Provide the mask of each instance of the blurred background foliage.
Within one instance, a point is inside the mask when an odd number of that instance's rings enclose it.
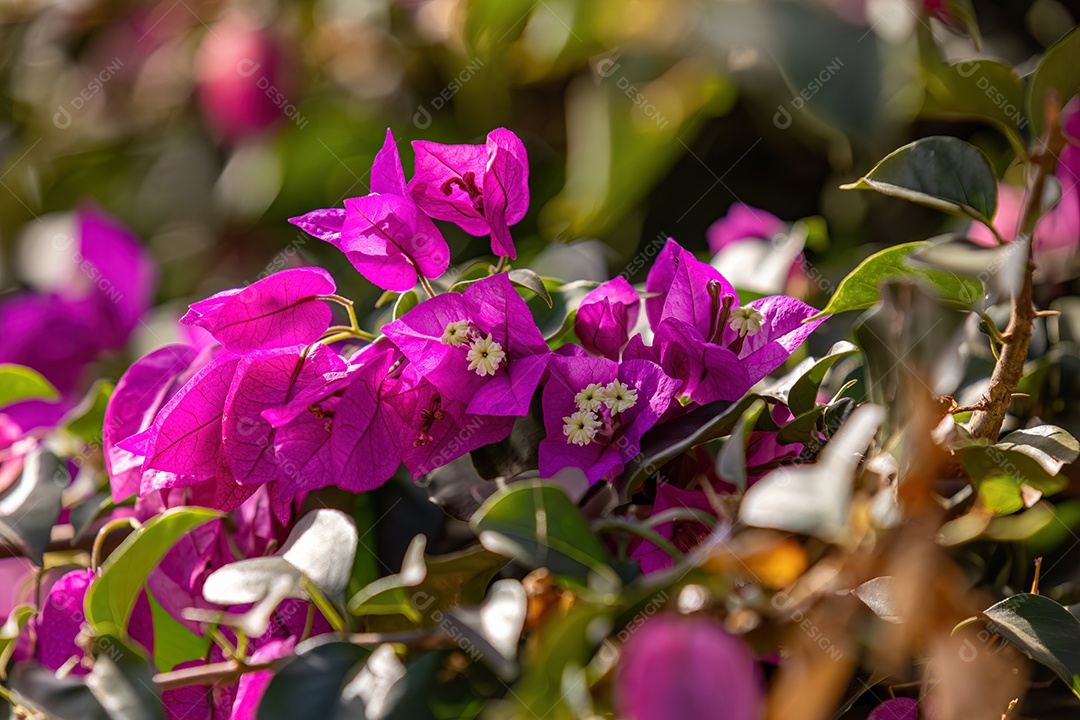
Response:
[[[934,108],[957,105],[927,69],[952,57],[975,57],[972,41],[936,23],[924,26],[907,0],[823,0],[819,2],[712,2],[684,0],[405,0],[66,2],[0,0],[0,288],[6,291],[40,283],[48,265],[47,223],[31,223],[90,199],[132,225],[163,268],[158,300],[165,303],[155,339],[136,341],[136,351],[161,343],[185,303],[284,267],[312,263],[331,268],[344,293],[369,306],[378,296],[336,252],[289,226],[287,218],[367,193],[367,171],[389,125],[411,166],[410,139],[474,143],[493,127],[509,126],[526,141],[532,168],[530,213],[514,230],[523,265],[562,279],[601,279],[624,271],[639,280],[662,239],[672,235],[690,249],[705,250],[705,229],[738,200],[788,219],[821,216],[809,238],[807,263],[829,282],[811,283],[805,294],[821,307],[828,288],[872,249],[934,234],[943,228],[941,214],[839,188],[899,144],[936,132],[960,135],[982,147],[1004,175],[1013,156],[1008,135],[989,125],[936,117]],[[1021,65],[1072,28],[1078,9],[1057,0],[975,3],[986,56]],[[447,227],[455,264],[483,254],[485,242]]]

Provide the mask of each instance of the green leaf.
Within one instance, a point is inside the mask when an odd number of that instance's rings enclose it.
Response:
[[[1028,87],[1028,114],[1032,121],[1033,136],[1040,137],[1044,131],[1046,98],[1048,91],[1053,90],[1057,95],[1057,101],[1063,108],[1080,90],[1080,28],[1073,28],[1065,36],[1046,51],[1032,77]]]
[[[751,432],[754,428],[761,413],[767,408],[767,404],[762,400],[755,400],[740,417],[729,438],[724,444],[717,457],[716,470],[719,477],[735,485],[740,492],[745,490],[747,481],[746,468],[746,446]]]
[[[1037,459],[1010,444],[1000,443],[996,445],[981,440],[963,443],[956,448],[965,470],[974,482],[978,482],[1003,475],[1012,478],[1019,484],[1027,485],[1048,496],[1064,489],[1068,483],[1067,478],[1051,472]]]
[[[375,580],[352,597],[348,604],[349,611],[356,615],[402,615],[413,624],[434,625],[434,611],[442,611],[459,604],[477,604],[483,600],[488,583],[500,569],[506,565],[506,558],[486,550],[479,544],[458,552],[437,556],[425,556],[426,537],[418,534],[410,544],[398,573]]]
[[[615,483],[623,498],[631,496],[646,478],[657,471],[665,464],[695,446],[729,435],[744,412],[761,396],[751,393],[735,403],[719,401],[700,407],[683,416],[655,426],[642,437],[641,450],[628,464]]]
[[[143,656],[116,637],[108,635],[94,638],[94,667],[86,682],[94,696],[108,712],[109,716],[118,720],[164,720],[164,708],[159,694],[153,682],[153,669]]]
[[[566,334],[572,337],[573,322],[567,320],[568,316],[576,311],[581,301],[598,283],[587,281],[576,281],[547,288],[551,302],[547,303],[537,298],[530,298],[527,303],[540,331],[553,349],[567,342]]]
[[[536,480],[518,482],[503,488],[486,500],[470,521],[470,526],[487,550],[510,557],[530,568],[546,567],[554,573],[584,581],[592,572],[614,581],[607,553],[570,497],[559,486]]]
[[[392,318],[396,320],[404,315],[410,310],[418,305],[420,301],[418,295],[415,290],[408,290],[400,295],[397,299],[393,307]]]
[[[18,663],[13,669],[8,687],[14,703],[45,712],[45,717],[60,720],[114,720],[91,691],[84,678],[73,676],[58,678],[54,672],[36,663]]]
[[[546,287],[544,281],[538,274],[531,270],[527,269],[516,269],[508,271],[508,277],[513,285],[519,287],[524,288],[532,292],[537,296],[544,300],[549,309],[553,307],[553,301]]]
[[[990,60],[980,59],[962,61],[947,65],[939,61],[931,63],[925,74],[926,98],[922,112],[926,115],[969,118],[986,122],[998,128],[1019,152],[1026,148],[1022,132],[1028,121],[1024,114],[1024,87],[1017,74],[1008,65]]]
[[[819,419],[828,407],[824,405],[816,405],[795,417],[788,423],[781,428],[777,435],[777,442],[784,443],[807,442],[817,429]]]
[[[396,300],[400,297],[400,293],[387,290],[382,293],[373,306],[377,309],[382,307],[388,303]]]
[[[961,33],[965,32],[969,35],[976,50],[981,49],[982,43],[981,35],[978,27],[974,8],[971,0],[945,0],[946,18],[950,21],[946,23],[955,30]]]
[[[1057,475],[1066,463],[1075,462],[1080,455],[1080,444],[1070,433],[1059,427],[1051,425],[1042,425],[1036,427],[1014,431],[1005,436],[996,447],[1014,450],[1035,459],[1050,475]]]
[[[960,139],[946,136],[935,136],[919,140],[902,147],[885,157],[864,177],[853,183],[842,185],[842,189],[871,189],[890,196],[902,198],[943,211],[978,220],[989,226],[996,210],[997,183],[990,162],[980,149]]]
[[[14,403],[32,399],[45,400],[56,400],[59,396],[57,390],[40,374],[36,371],[23,366],[12,364],[0,364],[0,408]]]
[[[990,629],[1003,636],[1038,662],[1052,669],[1074,693],[1080,696],[1080,621],[1061,605],[1046,597],[1025,593],[1010,597],[992,606],[983,613],[990,623]]]
[[[97,443],[101,441],[106,408],[115,386],[111,383],[103,380],[98,380],[92,386],[77,406],[67,413],[61,422],[63,429],[86,443]]]
[[[302,644],[298,649],[298,653],[273,675],[259,704],[256,716],[258,720],[293,720],[297,718],[333,718],[341,716],[341,692],[354,667],[366,659],[370,653],[367,649],[342,641],[325,641],[325,636]]]
[[[1024,505],[1021,489],[1022,485],[1015,479],[1005,474],[987,477],[978,483],[978,496],[982,506],[995,515],[1002,516],[1014,513],[1022,509]]]
[[[204,658],[210,645],[210,636],[201,637],[175,618],[160,604],[152,594],[147,590],[151,611],[154,634],[154,664],[159,671],[166,672],[184,662]]]
[[[824,310],[814,317],[870,308],[881,299],[880,287],[883,282],[901,277],[918,278],[928,282],[945,301],[966,307],[971,305],[982,296],[983,288],[978,280],[962,277],[952,272],[913,267],[906,262],[907,258],[918,249],[926,246],[925,240],[895,246],[881,251],[867,258],[842,280]]]
[[[39,566],[43,566],[43,555],[50,541],[52,529],[62,509],[62,495],[69,482],[67,467],[55,455],[39,447],[27,454],[23,461],[22,473],[16,486],[8,491],[0,500],[0,538],[17,547],[25,556]]]
[[[826,355],[815,361],[811,367],[800,377],[795,381],[787,395],[787,403],[792,413],[797,416],[811,409],[817,405],[817,394],[828,370],[840,359],[858,351],[857,347],[848,341],[840,341],[833,345]]]
[[[22,629],[34,613],[34,608],[29,605],[19,605],[12,609],[6,621],[0,628],[0,679],[7,679],[6,667]]]
[[[536,648],[532,654],[521,678],[507,698],[507,703],[514,712],[506,717],[525,719],[539,716],[548,720],[584,717],[568,709],[568,694],[564,683],[572,666],[579,669],[586,666],[596,651],[596,645],[602,637],[597,631],[610,626],[611,608],[594,605],[578,599],[566,614],[553,618],[536,637]],[[656,601],[657,594],[653,592],[651,613],[662,603]],[[601,652],[611,653],[613,646],[606,643]],[[648,614],[642,613],[634,619],[644,619]],[[574,683],[585,678],[573,678]]]
[[[178,507],[169,509],[151,519],[127,537],[102,565],[100,577],[87,590],[84,607],[87,622],[94,628],[95,634],[125,635],[132,608],[149,575],[173,545],[182,535],[196,527],[222,516],[219,511],[196,507]]]

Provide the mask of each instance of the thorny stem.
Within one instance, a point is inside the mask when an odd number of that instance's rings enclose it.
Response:
[[[1033,303],[1031,246],[1036,224],[1040,218],[1047,181],[1053,174],[1065,142],[1060,125],[1060,113],[1055,96],[1047,98],[1047,128],[1041,149],[1032,156],[1034,170],[1021,224],[1015,242],[1025,242],[1023,251],[1025,267],[1022,287],[1012,295],[1010,320],[1003,336],[1003,344],[992,374],[984,408],[975,412],[971,419],[970,430],[974,438],[996,440],[999,434],[1013,395],[1022,377],[1036,312]]]

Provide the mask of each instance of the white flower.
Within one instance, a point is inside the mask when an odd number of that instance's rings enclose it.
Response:
[[[764,318],[763,314],[756,309],[748,306],[744,306],[735,309],[732,314],[732,319],[729,325],[731,329],[737,331],[740,337],[756,335],[761,329]]]
[[[474,370],[482,377],[486,375],[494,375],[501,363],[505,360],[506,355],[500,343],[494,342],[490,333],[484,338],[479,338],[473,341],[467,355],[469,362],[468,370]]]
[[[464,320],[449,323],[443,333],[441,339],[442,344],[448,344],[454,347],[458,347],[466,342],[468,336],[469,322]]]
[[[575,395],[575,402],[579,409],[587,411],[595,411],[599,409],[604,402],[602,395],[603,387],[600,383],[591,383]]]
[[[637,401],[637,390],[628,386],[620,381],[614,380],[606,385],[599,394],[604,403],[609,409],[613,416],[625,411],[635,406]]]
[[[602,424],[595,413],[587,410],[579,410],[571,415],[563,417],[564,423],[563,431],[567,438],[567,442],[582,446],[589,444],[594,438]]]

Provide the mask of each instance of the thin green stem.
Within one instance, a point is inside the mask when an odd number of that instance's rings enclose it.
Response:
[[[324,616],[335,632],[344,632],[347,628],[344,620],[336,608],[315,585],[308,578],[303,577],[303,586],[314,604]]]
[[[594,525],[594,530],[598,532],[611,532],[620,531],[635,535],[651,542],[677,561],[683,560],[684,554],[669,541],[654,530],[638,523],[620,520],[611,520]]]
[[[102,527],[95,538],[91,555],[91,570],[96,573],[100,565],[101,555],[106,537],[114,531],[123,527],[130,527],[134,528],[138,527],[138,522],[132,518],[121,518],[119,519],[111,520]]]

